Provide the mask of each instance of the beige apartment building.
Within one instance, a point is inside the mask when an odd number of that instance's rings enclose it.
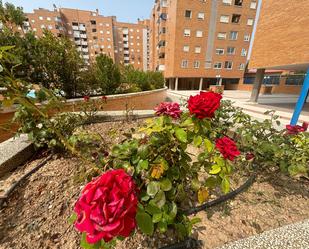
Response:
[[[138,20],[138,23],[130,23],[118,22],[115,16],[104,16],[100,15],[98,10],[94,11],[90,11],[55,7],[54,10],[41,9],[36,9],[31,13],[27,13],[28,20],[24,23],[24,29],[26,32],[31,30],[36,32],[36,36],[41,36],[44,29],[50,30],[55,36],[68,36],[76,45],[79,52],[88,64],[99,54],[105,54],[111,57],[116,63],[120,63],[126,65],[133,65],[134,67],[145,71],[149,69],[149,55],[150,51],[149,40],[149,20]]]
[[[247,63],[247,59],[253,28],[255,22],[258,0],[156,0],[155,5],[152,11],[150,23],[150,37],[152,46],[150,50],[150,68],[164,72],[164,74],[170,88],[179,90],[186,89],[207,89],[209,85],[219,84],[223,85],[227,88],[231,88],[242,80]]]

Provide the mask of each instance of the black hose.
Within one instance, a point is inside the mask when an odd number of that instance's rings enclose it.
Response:
[[[232,199],[244,191],[251,186],[254,182],[256,178],[256,173],[254,173],[254,174],[250,176],[246,182],[241,186],[235,190],[212,201],[206,203],[202,205],[188,209],[183,211],[185,213],[183,214],[190,215],[195,214],[208,208],[219,204],[224,202],[230,199]]]
[[[163,247],[159,248],[162,249],[192,249],[199,248],[201,246],[201,242],[195,239],[191,238],[187,238],[187,239],[178,243],[177,243]]]

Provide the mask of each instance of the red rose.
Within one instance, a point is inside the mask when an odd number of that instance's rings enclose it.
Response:
[[[137,198],[137,188],[131,176],[130,176],[122,169],[117,170],[112,170],[107,172],[86,185],[82,192],[81,196],[77,202],[76,202],[74,210],[78,217],[75,226],[80,232],[85,232],[87,243],[94,244],[103,239],[106,243],[118,236],[124,237],[128,237],[136,227],[136,222],[135,218],[137,210],[138,199]]]
[[[222,98],[222,95],[217,93],[211,92],[199,92],[201,93],[195,96],[190,96],[190,97],[188,101],[188,108],[191,114],[196,116],[198,119],[210,118],[214,117],[214,114],[216,110],[220,107],[220,102]]]
[[[90,98],[89,96],[84,96],[84,98],[83,98],[85,102],[87,102],[91,99]]]
[[[235,142],[229,138],[227,137],[222,137],[224,138],[217,139],[216,142],[216,147],[220,152],[224,158],[229,160],[234,161],[235,157],[239,156],[240,154],[240,152],[237,147]]]
[[[295,135],[301,132],[303,132],[307,131],[308,127],[308,123],[306,122],[304,122],[302,126],[296,125],[286,125],[287,134],[291,135]]]
[[[156,114],[156,115],[160,116],[161,115],[165,115],[170,116],[175,119],[179,118],[182,112],[178,103],[174,103],[164,102],[159,105],[159,106],[155,108]]]
[[[246,158],[247,161],[253,160],[255,157],[255,155],[254,154],[250,152],[251,153],[247,153],[245,158]]]

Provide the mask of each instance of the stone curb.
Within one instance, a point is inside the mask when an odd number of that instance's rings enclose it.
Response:
[[[0,177],[9,172],[15,169],[19,166],[26,162],[30,157],[34,155],[35,150],[33,145],[28,139],[27,134],[23,134],[19,137],[15,138],[11,138],[1,143],[0,144]],[[126,115],[123,111],[118,111],[98,112],[95,119],[90,123],[110,122],[115,121],[130,120],[134,120],[154,117],[154,110],[144,110],[142,111],[135,111],[131,114]]]

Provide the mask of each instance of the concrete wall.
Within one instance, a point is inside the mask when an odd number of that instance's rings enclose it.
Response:
[[[166,101],[167,95],[167,89],[157,89],[159,90],[148,91],[136,93],[124,94],[108,96],[107,102],[104,107],[104,111],[121,111],[126,109],[126,104],[129,109],[138,110],[153,110],[156,106],[162,102]],[[12,118],[14,114],[14,110],[4,112],[0,110],[0,126],[1,126],[9,122]],[[77,99],[75,100],[68,100],[68,110],[76,110],[79,102],[83,101],[83,99]],[[13,132],[1,130],[0,131],[0,142],[4,141],[12,136]],[[17,125],[15,125],[10,127],[13,131],[17,129]]]

